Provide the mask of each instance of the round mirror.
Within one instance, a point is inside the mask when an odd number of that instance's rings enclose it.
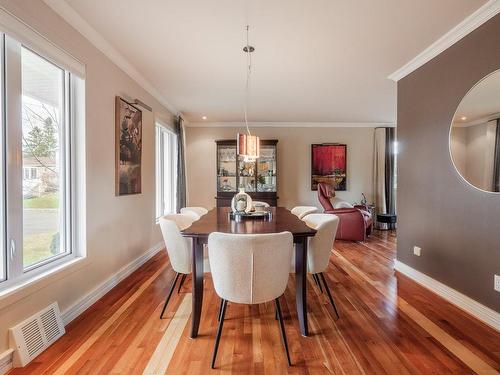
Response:
[[[479,81],[465,96],[456,110],[450,130],[450,152],[455,167],[464,180],[478,189],[489,192],[500,192],[500,69]]]

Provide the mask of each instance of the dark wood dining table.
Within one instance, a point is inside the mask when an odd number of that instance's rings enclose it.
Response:
[[[307,238],[315,235],[316,231],[308,226],[301,220],[284,207],[270,207],[271,217],[264,219],[244,219],[240,222],[229,219],[230,207],[219,207],[211,210],[182,232],[182,236],[192,238],[192,280],[193,284],[192,291],[192,313],[191,338],[196,338],[198,334],[201,316],[203,297],[203,291],[204,267],[203,263],[204,257],[203,245],[207,244],[209,235],[214,232],[241,234],[254,234],[277,233],[288,231],[292,233],[295,245],[296,306],[300,329],[302,336],[308,336],[306,288],[307,266]]]

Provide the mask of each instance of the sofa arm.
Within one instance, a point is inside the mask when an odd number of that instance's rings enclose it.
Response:
[[[365,221],[363,213],[360,209],[354,208],[344,208],[326,211],[325,213],[337,215],[339,218],[339,225],[337,231],[337,239],[356,241],[364,241],[366,234],[366,228]]]
[[[369,207],[368,207],[364,205],[354,205],[355,208],[366,212],[370,212],[370,211]]]

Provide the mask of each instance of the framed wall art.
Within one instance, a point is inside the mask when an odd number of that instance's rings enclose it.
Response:
[[[142,112],[137,108],[120,97],[116,96],[115,101],[115,192],[116,196],[136,194],[141,194],[141,178],[142,134]]]
[[[347,186],[347,175],[346,170],[347,162],[346,158],[347,150],[347,145],[334,143],[332,144],[311,144],[311,190],[317,190],[317,186],[320,182],[332,185],[336,191],[345,191]]]

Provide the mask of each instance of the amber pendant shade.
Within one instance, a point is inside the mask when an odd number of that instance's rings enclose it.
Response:
[[[254,160],[260,157],[260,141],[259,137],[247,134],[243,134],[239,133],[237,135],[237,154],[244,157],[246,159]]]

